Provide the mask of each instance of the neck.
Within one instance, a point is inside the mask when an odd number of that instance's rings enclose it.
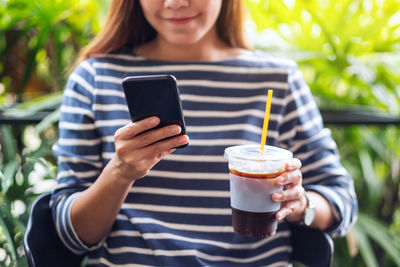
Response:
[[[162,44],[162,42],[156,42],[154,45],[154,49],[152,53],[154,57],[155,57],[161,60],[174,61],[207,61],[218,60],[218,51],[222,50],[227,47],[222,44],[214,45],[207,44],[203,45],[198,44],[187,46],[179,46],[168,44]]]
[[[155,39],[135,49],[136,54],[144,57],[150,59],[166,61],[182,61],[180,62],[189,61],[217,61],[231,58],[238,55],[244,50],[230,47],[218,38],[210,38],[212,39],[205,38],[193,44],[187,45],[181,45],[173,44],[158,35]]]

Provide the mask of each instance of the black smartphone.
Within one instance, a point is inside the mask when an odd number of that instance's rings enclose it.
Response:
[[[179,91],[176,78],[171,75],[147,75],[145,76],[133,76],[125,77],[122,82],[126,100],[131,118],[133,122],[139,121],[150,116],[156,116],[160,118],[160,124],[153,129],[159,128],[168,125],[178,124],[182,130],[179,135],[186,135],[186,130],[185,123],[180,100]],[[179,147],[180,148],[187,146],[187,144]]]

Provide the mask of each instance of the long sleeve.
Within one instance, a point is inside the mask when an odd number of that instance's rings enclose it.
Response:
[[[70,219],[70,213],[71,205],[78,194],[92,184],[100,173],[102,168],[101,151],[101,139],[97,133],[94,121],[94,114],[92,110],[92,102],[94,86],[94,70],[88,61],[83,61],[70,76],[65,89],[63,101],[61,108],[61,115],[59,125],[59,139],[53,147],[58,163],[58,185],[54,191],[51,202],[53,217],[58,234],[65,245],[74,253],[79,254],[96,247],[89,248],[83,244],[76,234],[72,226]]]
[[[303,184],[305,189],[315,191],[321,194],[330,202],[334,209],[335,217],[338,223],[327,231],[333,236],[343,236],[356,221],[358,208],[353,181],[348,173],[343,167],[340,162],[336,144],[332,138],[330,130],[323,127],[322,119],[318,109],[308,87],[305,82],[300,71],[296,68],[289,70],[288,80],[289,88],[286,100],[287,104],[280,129],[281,133],[278,141],[281,146],[285,147],[294,153],[294,156],[300,159],[303,165],[301,170],[303,175]]]

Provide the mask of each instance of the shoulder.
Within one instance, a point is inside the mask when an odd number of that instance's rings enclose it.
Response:
[[[282,69],[296,69],[297,67],[297,63],[293,60],[292,59],[281,56],[271,54],[267,52],[259,50],[250,50],[237,57],[241,60],[246,63],[255,67],[281,68]]]
[[[95,70],[93,66],[93,58],[88,58],[81,62],[74,68],[72,73],[71,76],[78,75],[87,78],[95,76]]]
[[[140,62],[144,59],[132,53],[132,50],[126,47],[123,47],[118,50],[110,53],[104,54],[97,54],[90,57],[83,61],[79,64],[77,69],[82,68],[91,69],[93,74],[98,74],[98,70],[111,69],[115,66],[121,67],[135,65],[135,62]]]
[[[119,52],[119,53],[100,54],[94,55],[86,59],[78,64],[73,70],[72,75],[78,75],[87,80],[98,81],[105,77],[110,77],[119,78],[123,76],[133,68],[138,65],[142,63],[143,59],[139,57],[132,54]]]

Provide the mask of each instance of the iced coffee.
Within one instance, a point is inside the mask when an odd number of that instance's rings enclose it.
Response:
[[[281,148],[266,145],[262,154],[259,145],[244,145],[226,148],[224,157],[229,160],[230,185],[232,216],[232,224],[235,232],[239,234],[247,236],[260,237],[270,236],[276,232],[278,222],[275,218],[275,214],[280,208],[280,203],[272,201],[272,193],[282,191],[282,186],[277,186],[274,179],[284,172],[285,163],[293,156],[291,152]]]

